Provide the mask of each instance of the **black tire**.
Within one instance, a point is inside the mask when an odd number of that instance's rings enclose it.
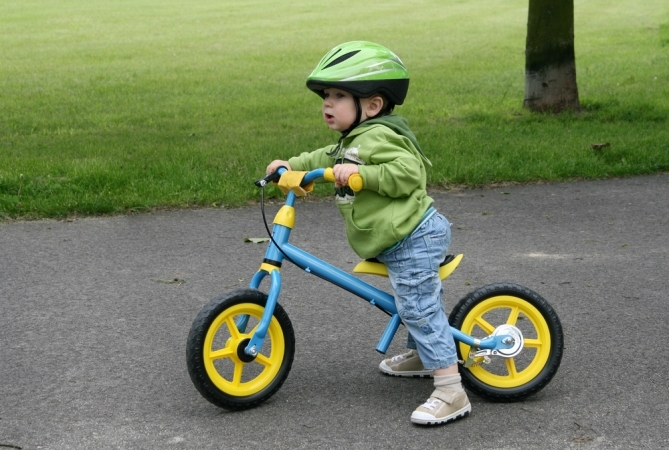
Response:
[[[267,295],[255,289],[240,289],[214,299],[204,306],[195,319],[188,336],[186,356],[189,374],[193,383],[202,396],[214,405],[231,410],[241,410],[258,406],[277,392],[287,378],[293,362],[295,347],[295,340],[293,328],[288,316],[282,307],[277,303],[264,343],[258,356],[254,358],[245,355],[243,351],[262,315],[267,299]],[[248,317],[249,325],[239,330],[237,324],[240,317]]]
[[[557,314],[547,301],[535,292],[525,287],[511,283],[495,283],[478,288],[459,301],[450,314],[449,321],[452,326],[468,334],[480,339],[490,334],[494,328],[505,323],[519,328],[524,335],[524,347],[520,354],[508,359],[493,355],[489,364],[480,364],[467,368],[460,366],[462,381],[466,388],[483,398],[492,401],[504,402],[518,401],[537,393],[547,385],[556,373],[560,365],[564,347],[564,338],[561,324]],[[458,341],[456,345],[459,359],[466,360],[469,353],[469,346]],[[483,358],[477,358],[477,362],[482,362]]]

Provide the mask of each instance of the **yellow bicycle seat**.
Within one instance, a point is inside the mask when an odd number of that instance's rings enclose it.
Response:
[[[358,263],[353,270],[354,273],[358,273],[383,276],[387,277],[388,275],[386,266],[375,258],[371,258]],[[443,280],[449,276],[458,266],[464,256],[462,253],[457,255],[447,255],[443,262],[440,265],[439,274],[441,279]]]

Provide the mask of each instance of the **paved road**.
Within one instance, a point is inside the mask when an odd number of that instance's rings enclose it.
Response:
[[[0,449],[144,449],[369,448],[548,449],[669,448],[669,337],[667,304],[669,256],[669,174],[628,179],[433,193],[438,207],[454,224],[453,252],[465,253],[465,261],[446,283],[448,308],[475,286],[508,279],[534,288],[555,306],[566,333],[566,352],[558,374],[546,389],[523,403],[493,404],[472,395],[473,411],[469,418],[440,428],[420,428],[409,423],[409,414],[431,391],[430,381],[389,378],[376,371],[380,356],[374,349],[387,318],[372,307],[287,264],[282,302],[296,329],[297,345],[295,364],[283,388],[262,407],[241,413],[224,412],[205,401],[192,386],[185,364],[185,342],[192,320],[209,298],[246,284],[259,265],[265,246],[243,242],[245,237],[264,237],[259,208],[180,211],[122,217],[0,224]],[[357,259],[344,243],[342,223],[331,201],[301,203],[294,242],[342,267],[351,268]],[[405,336],[398,336],[390,352],[400,351]],[[316,299],[323,299],[323,307],[316,309]]]

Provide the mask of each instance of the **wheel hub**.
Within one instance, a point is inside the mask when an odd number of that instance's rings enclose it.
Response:
[[[245,350],[248,345],[250,341],[250,338],[246,338],[241,341],[237,347],[237,358],[244,363],[249,363],[255,360],[257,353],[255,356],[253,355],[246,354]]]
[[[501,356],[506,358],[510,358],[516,356],[522,351],[524,344],[522,333],[517,327],[508,324],[504,324],[497,327],[492,334],[492,336],[507,335],[508,337],[503,340],[503,343],[511,346],[508,348],[504,348],[493,350],[492,354]]]

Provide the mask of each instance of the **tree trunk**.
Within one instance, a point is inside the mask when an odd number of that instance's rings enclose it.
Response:
[[[529,0],[528,27],[526,43],[525,88],[524,106],[532,111],[550,111],[556,113],[569,109],[574,110],[580,109],[576,76],[574,45],[574,11],[573,0]]]

